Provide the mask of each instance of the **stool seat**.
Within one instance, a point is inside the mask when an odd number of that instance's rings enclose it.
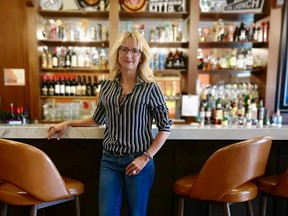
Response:
[[[42,200],[37,199],[25,191],[18,187],[12,184],[8,183],[4,183],[0,185],[0,199],[1,201],[11,205],[18,205],[22,206],[33,205],[37,204],[42,203]],[[84,184],[74,179],[72,179],[67,177],[63,177],[63,179],[66,185],[66,187],[72,197],[73,196],[78,195],[84,193]],[[66,197],[62,197],[65,198],[69,198],[68,196]]]
[[[259,191],[270,194],[273,193],[273,190],[278,183],[282,176],[283,175],[277,174],[279,175],[264,176],[258,179],[257,182],[258,187]]]
[[[216,200],[211,200],[209,201],[230,202],[245,202],[252,199],[256,198],[258,192],[257,185],[251,182],[247,182],[231,190],[224,196],[220,199]],[[197,175],[189,175],[181,178],[176,181],[173,186],[173,189],[176,195],[189,196],[189,194],[192,199],[194,194],[190,194],[191,189],[193,185],[193,184],[197,178]],[[209,193],[209,191],[206,192]]]
[[[265,216],[266,214],[267,198],[268,196],[275,197],[283,198],[287,199],[288,197],[288,171],[287,169],[284,173],[280,174],[265,176],[258,178],[257,181],[258,189],[261,193],[261,195],[260,216]]]

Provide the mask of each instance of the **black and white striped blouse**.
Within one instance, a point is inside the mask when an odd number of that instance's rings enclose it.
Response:
[[[154,118],[157,127],[159,131],[165,131],[169,132],[172,122],[168,117],[168,110],[162,93],[159,87],[156,83],[148,83],[143,81],[139,76],[132,92],[129,94],[120,102],[121,88],[119,78],[115,79],[115,81],[104,81],[101,86],[98,105],[94,113],[93,117],[96,123],[103,125],[104,123],[106,125],[103,143],[103,148],[108,151],[124,153],[129,153],[142,152],[148,149],[153,140],[152,131],[152,123]]]

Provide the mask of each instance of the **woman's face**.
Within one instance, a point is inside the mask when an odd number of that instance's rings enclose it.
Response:
[[[121,70],[137,71],[138,65],[140,61],[142,53],[141,52],[138,48],[137,40],[132,38],[133,37],[128,37],[123,44],[118,50],[118,61],[121,67]]]

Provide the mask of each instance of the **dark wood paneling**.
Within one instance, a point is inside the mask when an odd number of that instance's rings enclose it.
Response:
[[[12,101],[15,107],[20,106],[24,106],[29,108],[29,84],[28,80],[29,76],[29,71],[27,65],[27,42],[26,9],[26,5],[25,1],[19,0],[11,0],[7,1],[1,1],[0,4],[1,35],[0,40],[0,57],[0,87],[1,105],[3,110],[9,110],[9,106]],[[4,82],[3,71],[4,68],[24,68],[26,73],[26,86],[4,86]]]

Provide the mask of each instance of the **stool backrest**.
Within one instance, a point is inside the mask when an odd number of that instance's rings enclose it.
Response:
[[[272,141],[271,137],[267,136],[263,137],[260,137],[239,142],[226,146],[214,152],[205,163],[198,175],[190,191],[190,196],[199,199],[218,201],[229,192],[248,181],[249,181],[264,174],[265,172],[268,159],[271,147]]]
[[[52,161],[44,152],[37,148],[30,145],[19,142],[14,141],[5,139],[0,139],[0,178],[20,188],[36,198],[42,201],[52,201],[54,200],[68,198],[70,195],[60,174]]]

